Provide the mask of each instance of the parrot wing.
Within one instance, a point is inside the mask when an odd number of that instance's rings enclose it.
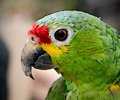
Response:
[[[68,91],[67,88],[66,84],[65,83],[65,79],[62,77],[59,78],[59,79],[55,81],[49,90],[48,94],[45,100],[78,100],[80,97],[76,95],[76,92],[73,93],[72,91]]]
[[[61,77],[56,81],[55,81],[49,90],[48,94],[46,98],[46,100],[66,100],[67,92],[68,94],[67,88],[65,84],[65,81],[63,77]]]

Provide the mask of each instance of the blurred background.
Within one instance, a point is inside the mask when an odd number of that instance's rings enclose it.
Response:
[[[54,70],[48,70],[44,71],[38,70],[33,69],[33,76],[35,77],[35,81],[32,80],[24,75],[21,65],[21,52],[23,48],[26,38],[28,30],[31,28],[32,24],[33,23],[38,19],[42,18],[42,17],[57,11],[66,10],[77,10],[86,12],[94,15],[101,18],[103,21],[120,31],[120,0],[0,0],[0,100],[44,100],[45,97],[51,85],[56,79],[60,77]]]

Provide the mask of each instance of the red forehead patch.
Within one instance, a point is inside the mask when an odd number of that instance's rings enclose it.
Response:
[[[40,38],[39,44],[40,42],[40,44],[45,43],[50,44],[51,43],[51,39],[50,39],[48,31],[50,30],[48,29],[50,28],[46,27],[45,23],[40,27],[38,24],[37,26],[35,22],[32,26],[32,29],[29,30],[28,35],[35,35]]]

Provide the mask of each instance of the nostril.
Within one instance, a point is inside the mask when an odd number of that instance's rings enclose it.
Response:
[[[31,37],[31,40],[34,41],[34,37]]]

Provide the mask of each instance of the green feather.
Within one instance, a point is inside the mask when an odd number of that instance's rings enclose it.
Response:
[[[55,57],[55,56],[51,57],[52,61],[54,65],[58,66],[59,67],[55,70],[62,74],[62,78],[58,79],[52,86],[49,92],[46,100],[99,100],[119,100],[120,90],[119,90],[113,94],[111,92],[109,89],[111,85],[114,85],[119,83],[120,79],[120,48],[119,35],[116,35],[116,29],[115,29],[110,26],[106,24],[98,18],[96,17],[83,12],[75,11],[62,11],[47,16],[37,22],[40,26],[44,23],[46,23],[49,28],[52,30],[54,25],[57,25],[57,27],[63,27],[67,26],[71,27],[74,31],[75,34],[73,36],[70,42],[67,46],[68,48],[68,52],[64,52],[60,57],[60,58]]]
[[[68,94],[67,88],[65,84],[65,81],[63,77],[60,78],[54,83],[53,84],[49,91],[48,95],[47,96],[46,100],[66,100],[67,92]]]

